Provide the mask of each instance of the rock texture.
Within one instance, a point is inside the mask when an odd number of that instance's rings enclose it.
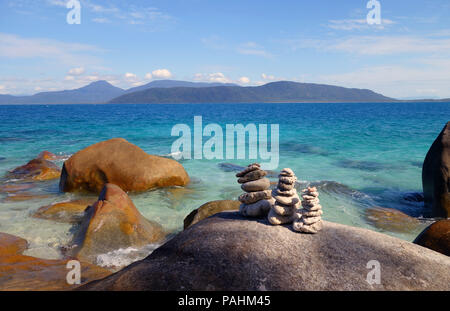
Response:
[[[80,199],[76,200],[56,203],[46,206],[39,208],[33,215],[33,217],[51,220],[59,222],[68,223],[73,223],[80,222],[84,216],[84,212],[88,206],[92,205],[97,201],[94,199]]]
[[[56,290],[63,290],[74,289],[80,285],[69,285],[66,281],[66,276],[69,270],[66,267],[68,260],[52,260],[42,259],[24,255],[21,253],[27,249],[27,241],[21,238],[0,232],[0,291],[24,291],[31,290],[35,291]],[[81,261],[81,284],[94,280],[106,277],[112,273],[107,270]]]
[[[431,146],[424,160],[422,172],[422,178],[425,206],[432,208],[432,216],[448,218],[450,217],[450,123],[449,121]]]
[[[434,223],[425,229],[413,242],[417,244],[428,248],[445,255],[450,256],[450,219],[445,220],[441,220]]]
[[[293,229],[300,232],[307,233],[316,233],[322,229],[323,225],[321,218],[322,213],[323,214],[319,199],[319,193],[316,187],[309,187],[303,190],[302,201],[302,209],[297,212],[297,217],[293,223]]]
[[[185,186],[189,181],[189,177],[181,164],[174,160],[148,154],[138,147],[121,138],[115,138],[92,145],[76,153],[64,163],[60,181],[60,187],[61,191],[70,192],[80,190],[92,191],[98,193],[106,183],[112,183],[117,185],[125,191],[143,191],[154,188],[173,186]]]
[[[272,226],[265,220],[252,220],[243,216],[236,212],[223,212],[208,218],[182,232],[147,257],[102,280],[95,281],[80,288],[80,290],[221,290],[225,291],[284,290],[450,290],[450,258],[412,243],[365,229],[346,226],[323,221],[323,230],[314,235],[299,234],[284,226]],[[366,281],[367,275],[371,270],[366,267],[369,260],[379,260],[381,267],[381,284],[370,284]]]
[[[233,200],[218,200],[214,201],[208,202],[202,205],[198,208],[192,211],[189,215],[185,217],[184,222],[184,229],[185,229],[199,222],[200,221],[220,212],[232,210],[239,210],[240,202]]]
[[[420,225],[420,221],[396,209],[375,206],[370,208],[365,211],[365,218],[368,223],[379,229],[391,232],[407,233],[417,229]]]
[[[259,164],[253,163],[240,172],[236,174],[238,181],[241,185],[241,187],[246,193],[240,195],[238,199],[241,203],[239,209],[242,215],[249,217],[265,217],[268,213],[274,201],[271,196],[270,184],[270,180],[266,178],[267,172],[261,169]]]
[[[272,206],[268,216],[268,219],[271,224],[276,225],[291,223],[297,218],[296,213],[300,206],[300,199],[294,186],[297,179],[293,171],[288,168],[284,168],[281,172],[279,176],[279,181],[276,189],[273,189],[272,196],[276,202]]]
[[[85,210],[85,214],[80,227],[74,238],[74,247],[71,251],[71,255],[85,261],[95,263],[97,255],[107,253],[120,248],[137,247],[141,247],[153,243],[160,242],[164,239],[165,234],[161,226],[155,222],[150,221],[146,219],[141,215],[125,192],[117,186],[112,184],[106,184],[103,189],[96,203]]]

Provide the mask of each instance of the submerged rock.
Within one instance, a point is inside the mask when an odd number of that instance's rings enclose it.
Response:
[[[30,161],[25,165],[16,168],[12,171],[7,174],[7,178],[21,179],[25,180],[42,181],[55,179],[60,177],[61,172],[58,166],[51,162],[42,158],[38,158]]]
[[[140,214],[127,194],[119,187],[113,184],[106,184],[103,189],[96,203],[86,209],[79,231],[75,234],[74,241],[74,247],[71,251],[71,255],[83,260],[90,262],[95,262],[98,254],[105,254],[120,248],[137,247],[141,247],[148,244],[162,241],[165,237],[165,233],[160,225],[155,222],[147,220]]]
[[[76,200],[56,203],[46,206],[39,208],[33,215],[33,217],[38,218],[51,220],[59,222],[70,223],[79,222],[83,219],[85,209],[90,205],[95,204],[95,199],[80,199]]]
[[[448,256],[450,256],[450,219],[438,221],[432,224],[423,231],[413,242],[417,244]]]
[[[67,263],[70,260],[50,260],[21,255],[27,249],[27,241],[21,238],[0,232],[0,291],[24,291],[31,290],[35,291],[56,290],[66,290],[75,288],[80,285],[69,285],[66,280],[67,272],[68,274]],[[106,277],[112,273],[107,270],[84,262],[80,262],[81,272],[81,284],[94,280]]]
[[[189,215],[185,217],[184,222],[184,229],[185,229],[197,223],[202,220],[220,212],[232,210],[238,210],[240,205],[240,201],[230,200],[219,200],[215,201],[207,202],[198,208],[192,211]]]
[[[117,185],[125,191],[143,191],[154,188],[173,186],[185,186],[189,181],[189,177],[181,164],[174,160],[148,154],[140,148],[121,138],[115,138],[92,145],[76,153],[64,163],[60,181],[60,190],[67,192],[82,190],[92,191],[98,193],[106,183],[112,183]]]
[[[418,228],[420,224],[419,220],[408,215],[398,210],[394,209],[375,206],[375,207],[370,208],[365,211],[365,218],[368,223],[379,229],[385,230],[391,232],[408,233]]]
[[[250,220],[242,216],[237,212],[223,212],[208,218],[180,233],[143,260],[139,261],[104,279],[92,282],[81,287],[80,290],[181,290],[185,291],[200,290],[245,291],[270,290],[450,290],[450,258],[412,243],[365,229],[347,226],[324,221],[322,231],[314,235],[299,234],[284,226],[272,226],[265,220]],[[369,284],[366,279],[371,268],[367,268],[369,260],[377,260],[381,266],[381,284]]]
[[[430,148],[424,160],[422,172],[422,180],[424,196],[425,206],[431,208],[433,217],[450,217],[450,122],[448,122]]]

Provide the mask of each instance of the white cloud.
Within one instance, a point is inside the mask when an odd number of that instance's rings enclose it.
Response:
[[[199,73],[195,74],[194,80],[198,81],[209,82],[227,83],[231,83],[233,81],[228,78],[222,73],[220,72],[216,72],[218,73],[208,73],[210,74]]]
[[[151,72],[151,78],[156,79],[168,79],[172,77],[172,73],[167,69],[158,69]]]
[[[267,57],[272,57],[272,55],[266,51],[263,47],[254,42],[248,42],[243,44],[238,47],[238,53],[245,55],[249,55]]]
[[[146,73],[145,75],[145,79],[150,80],[154,77],[153,76],[151,73]]]
[[[127,72],[127,73],[124,74],[124,78],[129,81],[135,81],[137,79],[137,75],[136,74]]]
[[[328,26],[330,28],[336,30],[342,30],[349,31],[356,30],[379,29],[385,29],[387,25],[388,26],[395,24],[395,22],[389,19],[382,19],[382,23],[379,25],[370,25],[368,24],[366,19],[345,19],[341,20],[330,20]]]
[[[111,23],[111,22],[108,18],[100,17],[96,17],[98,18],[94,18],[91,20],[97,23],[103,24],[107,23]]]
[[[273,81],[276,80],[275,76],[273,75],[268,75],[264,73],[262,73],[261,76],[262,79],[265,80]]]
[[[248,84],[250,83],[250,79],[248,77],[242,76],[244,77],[240,77],[238,80],[239,83],[244,84]]]
[[[75,67],[77,68],[73,68],[69,70],[68,75],[76,76],[81,75],[85,72],[85,71],[84,67]]]
[[[66,64],[78,64],[86,62],[96,62],[95,58],[91,56],[93,52],[99,52],[103,51],[95,46],[77,43],[68,43],[54,40],[38,38],[25,38],[12,34],[0,33],[0,57],[11,58],[9,59],[32,58],[41,58],[48,59],[53,61],[57,60]]]

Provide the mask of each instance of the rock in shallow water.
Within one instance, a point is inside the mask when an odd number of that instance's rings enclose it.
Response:
[[[261,220],[252,221],[234,212],[224,212],[213,216],[184,231],[156,250],[148,257],[104,279],[82,286],[80,290],[229,290],[239,291],[268,289],[266,290],[450,290],[450,258],[412,243],[365,229],[347,226],[323,221],[323,230],[314,235],[299,234],[284,226],[271,226],[267,221]],[[366,263],[371,260],[378,260],[382,268],[381,284],[370,285],[366,280],[369,270]]]
[[[93,199],[90,200],[86,199],[80,199],[71,201],[55,203],[50,205],[39,208],[33,215],[33,217],[51,220],[59,222],[72,223],[81,221],[84,215],[85,210],[88,206],[93,204],[97,200]]]
[[[66,290],[75,288],[80,285],[69,285],[66,280],[66,276],[68,272],[67,265],[68,260],[51,260],[43,259],[22,255],[23,251],[27,248],[27,241],[19,237],[3,233],[0,233],[0,291],[21,291],[32,290],[36,291],[55,290]],[[83,262],[81,262],[81,284],[108,276],[111,272],[102,268]]]
[[[417,244],[428,248],[445,255],[450,256],[450,219],[445,220],[441,220],[434,223],[425,229],[413,242]]]
[[[365,211],[365,217],[367,222],[377,228],[385,230],[391,232],[408,233],[417,229],[420,224],[419,220],[408,215],[398,210],[390,208],[385,208],[377,206],[370,208]]]
[[[136,247],[141,247],[153,243],[160,242],[165,238],[165,233],[162,227],[155,222],[147,220],[141,215],[125,192],[117,186],[112,184],[106,184],[103,189],[96,203],[86,209],[83,220],[78,231],[75,235],[74,240],[74,247],[70,251],[70,255],[95,264],[97,255],[107,253],[121,248]]]
[[[448,122],[430,148],[424,160],[422,172],[422,180],[424,196],[425,206],[431,208],[433,217],[450,217],[450,122]]]
[[[6,178],[12,178],[17,179],[38,181],[42,181],[55,179],[60,177],[61,172],[58,166],[51,162],[45,159],[41,158],[37,158],[30,161],[25,165],[15,168],[14,170],[7,174]]]
[[[112,183],[117,185],[125,191],[143,191],[155,188],[174,186],[185,186],[189,181],[189,177],[181,164],[174,160],[148,154],[138,147],[121,138],[115,138],[92,145],[76,153],[64,163],[60,181],[60,188],[62,191],[69,192],[80,190],[85,190],[98,193],[106,183]]]
[[[208,202],[202,205],[198,208],[192,211],[189,215],[185,217],[184,222],[184,229],[185,229],[199,222],[200,221],[220,212],[232,210],[238,210],[240,205],[240,201],[230,200],[219,200],[215,201]]]

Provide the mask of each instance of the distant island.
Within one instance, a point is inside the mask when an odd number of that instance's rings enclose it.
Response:
[[[273,82],[258,86],[241,87],[235,84],[195,82],[171,80],[156,80],[144,85],[125,90],[114,86],[107,82],[102,80],[77,89],[49,92],[42,92],[28,96],[0,95],[0,105],[17,104],[102,104],[106,103],[123,104],[187,103],[297,103],[308,102],[315,103],[326,102],[337,103],[342,102],[351,103],[363,102],[367,103],[376,102],[450,102],[450,99],[401,100],[387,97],[383,95],[367,89],[348,88],[330,85],[284,81]]]

